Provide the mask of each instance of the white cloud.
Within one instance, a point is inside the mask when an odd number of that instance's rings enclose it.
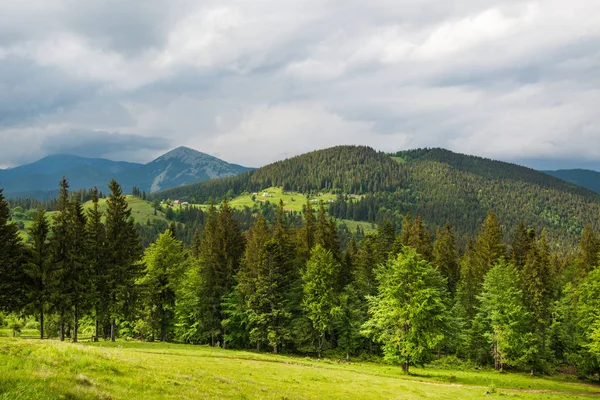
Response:
[[[102,130],[149,137],[162,136],[179,145],[189,145],[235,162],[260,165],[288,155],[339,144],[367,144],[390,151],[409,146],[444,146],[459,151],[510,159],[533,157],[599,159],[600,117],[596,111],[600,80],[600,2],[593,0],[457,0],[372,0],[242,1],[153,0],[125,2],[114,0],[53,0],[17,2],[0,1],[0,165],[12,165],[44,154],[25,146],[65,132]],[[131,157],[151,157],[162,149],[143,150]]]

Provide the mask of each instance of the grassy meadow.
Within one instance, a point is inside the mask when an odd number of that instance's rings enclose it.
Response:
[[[137,221],[141,223],[150,220],[159,220],[166,221],[164,213],[158,210],[156,215],[154,215],[154,209],[150,202],[131,196],[127,196],[126,200],[132,211],[132,217]],[[21,238],[26,241],[29,241],[30,237],[28,232],[34,222],[33,220],[27,219],[23,217],[13,217],[13,222],[23,222],[24,228],[19,231]],[[106,199],[99,199],[99,208],[104,212],[107,210]],[[92,207],[92,202],[89,201],[83,204],[83,209],[88,209]],[[52,222],[52,217],[55,213],[51,211],[46,214],[48,219]]]
[[[0,337],[0,399],[212,399],[221,398],[244,399],[438,399],[478,399],[492,397],[524,399],[582,399],[600,396],[600,387],[578,382],[573,376],[544,377],[491,371],[414,368],[408,376],[399,367],[382,364],[283,356],[190,345],[131,342],[127,341],[72,344],[49,340],[45,341]]]

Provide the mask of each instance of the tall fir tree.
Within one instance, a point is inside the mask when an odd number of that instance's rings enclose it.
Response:
[[[34,222],[29,232],[33,242],[31,248],[29,261],[26,267],[26,271],[29,278],[29,283],[27,290],[29,299],[30,311],[39,316],[40,328],[40,339],[44,339],[45,312],[49,306],[50,273],[49,264],[49,256],[50,250],[48,240],[50,229],[50,225],[46,216],[46,211],[40,206],[37,210]]]
[[[83,313],[85,313],[93,303],[93,292],[91,264],[87,256],[87,245],[85,229],[86,223],[86,218],[80,200],[76,197],[71,204],[70,218],[69,223],[69,235],[71,242],[68,266],[69,270],[67,275],[70,282],[69,286],[72,290],[70,294],[73,316],[73,342],[78,342],[79,321]]]
[[[142,251],[139,235],[131,218],[131,210],[123,193],[120,185],[114,178],[109,184],[110,194],[106,202],[107,206],[106,217],[106,273],[104,278],[107,286],[107,306],[110,319],[110,340],[115,342],[116,336],[117,322],[131,314],[133,303],[135,299],[135,282],[140,273],[140,262]]]
[[[449,223],[446,223],[443,229],[438,229],[436,240],[434,244],[432,265],[438,269],[447,280],[449,292],[454,295],[460,276],[460,271],[455,244],[454,234]]]
[[[584,278],[586,274],[598,265],[598,255],[600,251],[600,241],[595,233],[589,225],[586,225],[583,229],[579,246],[579,253],[577,257],[576,264],[577,268],[576,273],[576,278],[580,280]]]
[[[531,249],[535,242],[535,231],[526,229],[526,227],[523,221],[521,221],[518,226],[513,239],[511,248],[510,257],[513,262],[517,267],[522,269],[525,264],[527,260],[527,257]]]
[[[539,335],[541,348],[541,356],[545,357],[546,345],[546,336],[547,330],[551,323],[551,312],[554,299],[553,295],[555,284],[555,272],[551,263],[550,254],[545,232],[543,231],[538,242],[533,244],[530,249],[524,266],[521,274],[522,278],[525,304],[532,315],[532,322],[536,332]]]
[[[19,236],[17,225],[10,221],[11,217],[8,203],[5,201],[2,189],[0,189],[0,311],[20,311],[27,300],[24,292],[26,276],[24,272],[23,265],[25,261],[23,244]]]
[[[67,180],[64,176],[59,183],[59,192],[54,213],[52,227],[52,233],[50,241],[51,255],[51,262],[50,273],[52,285],[50,292],[51,301],[55,309],[59,316],[60,334],[60,340],[64,342],[66,332],[65,330],[66,318],[72,306],[70,294],[73,293],[72,281],[70,279],[72,248],[71,215],[72,208],[69,198],[69,185]]]
[[[106,231],[104,223],[102,221],[103,214],[99,205],[99,195],[96,186],[92,191],[92,205],[87,211],[87,217],[85,229],[86,250],[87,262],[89,264],[91,280],[91,294],[90,304],[93,310],[95,323],[93,341],[99,341],[100,322],[108,318],[107,305],[103,299],[107,298],[108,294],[108,288],[105,280],[107,276],[106,261]]]

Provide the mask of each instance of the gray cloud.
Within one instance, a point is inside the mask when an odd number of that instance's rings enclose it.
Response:
[[[12,165],[56,151],[145,161],[173,145],[187,145],[237,163],[258,166],[282,157],[335,144],[366,144],[389,151],[418,146],[440,146],[467,153],[538,165],[556,160],[557,165],[579,160],[586,165],[600,165],[600,117],[595,107],[600,100],[600,3],[594,0],[533,0],[526,2],[514,0],[403,0],[393,1],[326,0],[250,2],[239,0],[197,2],[190,0],[109,1],[39,0],[31,2],[0,2],[0,154],[0,165]]]
[[[119,155],[125,156],[134,153],[153,151],[163,151],[169,149],[172,145],[171,141],[165,138],[159,137],[145,137],[137,135],[114,133],[103,131],[90,131],[74,130],[47,137],[41,144],[42,151],[51,154],[75,154],[86,157],[119,159]],[[139,161],[135,159],[133,161]]]

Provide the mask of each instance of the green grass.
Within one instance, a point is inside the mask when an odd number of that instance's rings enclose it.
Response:
[[[0,338],[0,399],[189,399],[222,398],[245,399],[352,399],[384,398],[415,399],[486,399],[485,391],[493,382],[498,392],[491,396],[525,399],[566,399],[587,398],[600,395],[600,387],[570,381],[569,377],[531,377],[525,374],[502,374],[490,371],[451,371],[435,369],[414,369],[411,375],[403,374],[400,368],[383,364],[367,363],[343,363],[336,360],[317,360],[300,357],[289,357],[187,345],[130,342],[73,344],[47,341]]]
[[[256,195],[252,193],[238,196],[231,200],[231,206],[236,208],[251,207],[256,203],[264,202],[268,201],[273,204],[278,204],[282,200],[286,211],[294,211],[301,212],[303,207],[306,203],[307,199],[305,195],[297,192],[284,192],[282,188],[272,187],[261,191],[256,193]],[[317,196],[310,197],[310,200],[314,202],[315,207],[318,206],[318,202],[322,201],[326,203],[330,200],[336,200],[336,195],[329,193],[321,193]],[[255,202],[251,199],[255,196]]]
[[[143,223],[147,221],[148,219],[153,220],[158,220],[167,221],[163,213],[157,210],[157,215],[154,215],[154,209],[151,203],[143,199],[130,196],[126,197],[127,204],[131,207],[132,213],[132,217],[138,222]],[[107,208],[106,199],[99,199],[99,207],[101,211],[106,212]],[[84,208],[90,208],[92,205],[91,201],[84,204]]]
[[[137,222],[144,223],[149,219],[152,221],[157,220],[167,221],[163,212],[157,211],[157,215],[154,215],[154,209],[150,202],[127,195],[126,200],[132,211],[132,216]],[[13,222],[23,221],[24,229],[19,230],[19,234],[23,240],[28,241],[30,240],[30,236],[28,232],[34,222],[34,221],[21,218],[13,218]],[[107,210],[106,199],[99,199],[99,208],[104,212]],[[89,201],[83,204],[84,211],[91,208],[93,202]],[[51,223],[52,221],[52,217],[55,212],[47,212],[47,217]]]

